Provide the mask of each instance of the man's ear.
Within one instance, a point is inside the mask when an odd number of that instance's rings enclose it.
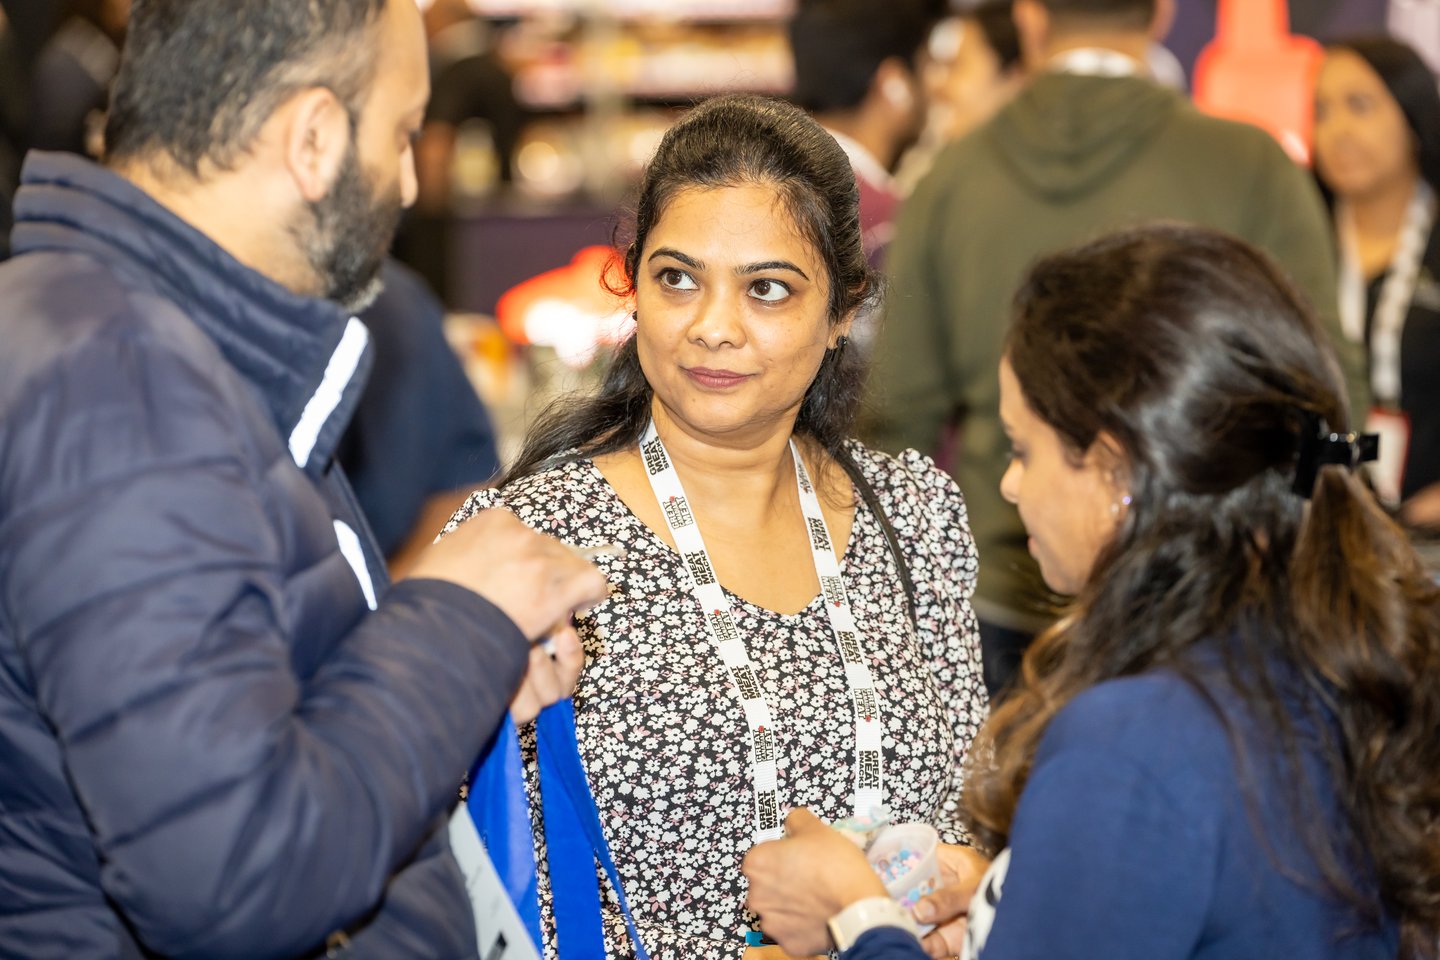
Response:
[[[1149,35],[1152,41],[1159,43],[1163,42],[1172,27],[1176,14],[1176,0],[1155,0],[1155,12],[1149,30]]]
[[[281,120],[280,140],[285,165],[303,199],[311,203],[322,200],[330,191],[352,143],[352,135],[349,114],[337,96],[325,87],[312,87],[295,94],[282,107],[277,118]]]
[[[894,111],[906,114],[913,112],[916,104],[917,93],[915,87],[917,80],[903,60],[898,57],[890,57],[880,63],[872,79],[872,87],[889,106]]]
[[[1022,58],[1028,70],[1035,72],[1043,67],[1050,34],[1050,11],[1038,0],[1015,0],[1012,12],[1022,53]]]

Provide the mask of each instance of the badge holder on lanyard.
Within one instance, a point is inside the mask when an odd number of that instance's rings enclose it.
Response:
[[[1400,351],[1402,333],[1420,271],[1424,251],[1435,218],[1436,200],[1433,190],[1423,181],[1418,181],[1396,247],[1378,297],[1369,336],[1370,384],[1375,404],[1367,418],[1364,431],[1380,435],[1379,459],[1370,475],[1379,499],[1392,507],[1399,504],[1410,433],[1409,419],[1400,409],[1401,390]],[[1343,204],[1337,214],[1340,253],[1339,308],[1343,334],[1354,343],[1366,343],[1366,285],[1360,263],[1352,216]]]
[[[530,815],[516,730],[508,714],[500,730],[484,752],[471,778],[467,798],[453,814],[450,826],[452,848],[464,874],[477,929],[479,953],[488,960],[537,960],[542,939],[538,903],[538,884]],[[615,892],[638,960],[648,960],[616,871],[579,753],[572,700],[567,699],[544,709],[536,720],[541,801],[559,955],[567,960],[606,960],[597,861]]]
[[[755,809],[754,839],[757,843],[783,836],[777,775],[780,747],[775,722],[731,613],[729,600],[720,586],[680,480],[652,421],[641,440],[642,462],[691,582],[691,589],[704,614],[704,622],[718,657],[724,663],[745,715],[750,736],[752,787]],[[792,439],[790,447],[811,550],[832,630],[842,657],[855,716],[855,775],[852,799],[855,816],[867,816],[884,803],[882,733],[879,700],[844,587],[838,563],[813,486]]]

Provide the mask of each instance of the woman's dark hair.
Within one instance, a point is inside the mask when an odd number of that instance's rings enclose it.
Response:
[[[227,170],[244,154],[269,116],[287,97],[306,87],[328,86],[348,109],[355,124],[372,77],[379,40],[371,32],[388,0],[134,0],[126,42],[112,92],[105,133],[107,159],[126,162],[156,151],[195,176],[203,160]]]
[[[1052,717],[1078,694],[1098,682],[1164,666],[1185,678],[1220,714],[1236,750],[1240,779],[1254,805],[1256,783],[1246,775],[1245,746],[1216,694],[1237,694],[1282,756],[1295,822],[1329,893],[1353,905],[1363,922],[1399,919],[1407,957],[1434,957],[1440,921],[1440,683],[1440,593],[1408,542],[1349,468],[1321,467],[1309,501],[1295,491],[1299,442],[1320,421],[1343,433],[1348,421],[1337,362],[1306,301],[1268,258],[1238,240],[1197,227],[1156,226],[1113,235],[1038,262],[1018,292],[1006,353],[1028,407],[1054,431],[1077,464],[1102,435],[1119,449],[1132,504],[1066,615],[1027,651],[1015,692],[993,712],[974,751],[965,797],[975,833],[988,847],[1002,847],[1042,736]],[[1323,750],[1352,835],[1334,837],[1301,761],[1300,741],[1310,736],[1330,737]],[[1212,643],[1224,645],[1218,668],[1201,651]],[[1366,876],[1378,877],[1379,895],[1367,890]]]
[[[642,177],[634,221],[634,235],[623,255],[623,283],[616,293],[633,296],[646,240],[672,199],[682,191],[760,184],[773,186],[800,230],[816,250],[825,266],[830,321],[836,324],[872,298],[876,282],[864,257],[858,215],[858,189],[848,159],[835,140],[804,111],[782,101],[751,95],[728,95],[705,101],[685,115],[666,134]],[[514,465],[507,472],[501,485],[567,460],[597,456],[637,444],[649,419],[652,390],[643,373],[633,334],[617,351],[596,396],[556,400],[537,418]],[[855,350],[828,349],[802,403],[794,430],[815,440],[838,460],[845,463],[844,443],[852,434],[863,372]]]
[[[988,45],[995,52],[1002,74],[1022,68],[1022,53],[1013,14],[1013,0],[985,0],[964,14],[965,19],[972,21],[978,26]]]
[[[1440,86],[1435,75],[1421,56],[1408,45],[1383,34],[1340,39],[1327,44],[1327,49],[1349,51],[1364,60],[1379,77],[1400,108],[1416,141],[1420,176],[1440,193]],[[1331,195],[1322,183],[1329,200]]]

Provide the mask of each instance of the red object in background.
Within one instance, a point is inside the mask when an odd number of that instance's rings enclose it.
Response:
[[[1289,33],[1289,13],[1286,0],[1219,0],[1216,37],[1198,56],[1194,72],[1194,99],[1199,108],[1210,114],[1257,125],[1273,134],[1297,162],[1308,163],[1313,121],[1314,82],[1325,53],[1318,41]]]
[[[630,331],[629,309],[624,299],[609,291],[604,284],[608,269],[615,265],[614,275],[619,276],[616,250],[607,246],[586,246],[576,253],[569,264],[543,273],[519,284],[504,293],[497,302],[496,319],[501,329],[515,343],[554,347],[561,358],[575,366],[583,366],[591,360],[600,346],[619,342]]]

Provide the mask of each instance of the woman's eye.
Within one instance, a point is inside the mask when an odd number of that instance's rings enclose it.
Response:
[[[685,272],[675,268],[667,268],[659,271],[658,278],[661,284],[668,288],[678,290],[691,290],[696,288],[696,284],[691,276]]]
[[[788,297],[791,292],[787,286],[779,281],[767,279],[762,279],[754,282],[751,286],[751,295],[757,299],[769,303],[780,302]]]

